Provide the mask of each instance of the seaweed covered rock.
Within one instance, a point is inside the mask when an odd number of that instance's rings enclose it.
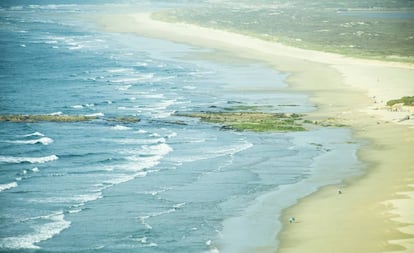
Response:
[[[0,122],[26,123],[45,122],[79,122],[95,120],[101,118],[98,116],[76,115],[48,115],[50,114],[42,115],[43,114],[35,115],[27,115],[18,114],[14,115],[0,115]],[[107,121],[123,123],[136,123],[140,121],[139,117],[131,116],[124,116],[120,117],[108,118],[103,118],[103,120]]]
[[[73,115],[0,115],[0,122],[5,122],[26,123],[43,122],[41,121],[54,122],[75,122],[88,121],[93,120],[98,118],[99,117],[95,116]]]
[[[255,112],[197,112],[195,113],[176,113],[175,116],[179,116],[199,118],[203,121],[213,123],[221,124],[223,129],[232,129],[242,131],[253,131],[257,132],[274,131],[302,131],[307,130],[302,125],[302,115],[298,114],[275,113]]]

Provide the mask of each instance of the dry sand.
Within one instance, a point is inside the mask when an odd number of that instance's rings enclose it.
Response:
[[[170,40],[225,51],[241,57],[263,61],[282,71],[292,73],[287,81],[291,88],[309,93],[313,102],[317,105],[319,110],[310,115],[310,119],[321,120],[334,117],[338,122],[350,125],[354,131],[354,136],[361,140],[366,140],[366,144],[358,152],[360,159],[369,165],[364,176],[345,180],[342,187],[343,194],[337,194],[337,186],[328,186],[303,199],[283,213],[284,228],[280,236],[279,253],[295,252],[300,253],[350,253],[389,252],[395,250],[414,252],[414,117],[411,112],[390,112],[384,108],[387,100],[414,95],[414,65],[355,59],[334,54],[300,49],[224,31],[199,27],[194,25],[178,23],[169,23],[153,20],[149,14],[137,14],[109,15],[98,18],[99,23],[108,31],[138,33],[145,36]],[[269,246],[248,252],[276,252],[275,247]],[[297,222],[290,224],[286,222],[290,216],[296,217]],[[400,120],[410,115],[410,120]],[[274,238],[275,246],[278,238]]]

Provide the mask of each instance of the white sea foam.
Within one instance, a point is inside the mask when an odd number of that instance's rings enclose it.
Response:
[[[145,237],[135,239],[133,240],[137,241],[143,245],[141,246],[148,247],[155,247],[159,246],[157,244],[152,242],[148,242],[148,238],[144,236]]]
[[[172,147],[165,143],[161,143],[161,144],[149,146],[143,146],[143,154],[149,154],[154,155],[158,157],[161,157],[166,155],[172,151],[173,151]]]
[[[155,139],[124,139],[114,140],[115,143],[124,144],[137,144],[141,145],[156,144],[164,143],[166,142],[165,138],[157,138]]]
[[[179,209],[185,206],[187,204],[184,202],[182,203],[180,203],[173,206],[173,208],[178,209]]]
[[[155,196],[161,193],[163,193],[167,191],[173,189],[169,187],[163,187],[162,189],[158,190],[149,191],[145,191],[144,194]]]
[[[141,224],[145,226],[147,229],[152,230],[153,227],[149,224],[146,220],[152,216],[140,216],[138,219],[140,220]]]
[[[148,175],[149,171],[141,171],[139,172],[134,174],[134,178],[142,177],[146,177]]]
[[[74,208],[76,209],[72,209],[68,211],[69,214],[73,214],[78,213],[82,211],[82,208]]]
[[[64,113],[59,111],[57,112],[53,112],[48,115],[56,116],[59,116],[63,114]]]
[[[76,44],[67,48],[70,50],[78,50],[84,48],[84,45],[78,44]]]
[[[140,216],[138,218],[143,225],[148,229],[153,229],[153,227],[149,224],[147,220],[151,218],[160,216],[172,213],[183,207],[186,203],[180,203],[173,206],[173,207],[164,211],[159,212],[148,215]]]
[[[24,137],[37,136],[45,136],[45,135],[39,132],[35,132],[30,134],[24,135],[23,134]]]
[[[112,69],[108,69],[107,72],[112,73],[122,73],[127,72],[131,72],[134,70],[131,68],[114,68]]]
[[[191,143],[202,143],[206,142],[206,139],[204,138],[194,138],[186,140],[186,142]]]
[[[145,169],[151,168],[159,164],[159,162],[160,158],[156,156],[148,157],[131,156],[127,158],[129,161],[133,161],[134,163],[122,167],[122,169],[132,171],[141,171]]]
[[[19,163],[28,162],[33,164],[34,163],[44,163],[60,159],[55,155],[49,155],[51,156],[39,157],[23,157],[5,156],[0,156],[0,162],[11,163]]]
[[[210,159],[218,157],[228,156],[232,156],[239,152],[246,150],[253,146],[253,144],[248,142],[243,143],[234,145],[230,145],[222,148],[216,148],[209,150],[205,150],[202,152],[198,152],[188,156],[182,157],[177,158],[179,159],[173,158],[173,160],[180,163],[187,162],[191,162]],[[193,143],[199,142],[197,141],[190,141]]]
[[[56,44],[59,42],[56,40],[48,40],[44,42],[47,44]]]
[[[100,112],[96,113],[95,113],[84,115],[87,117],[103,117],[104,115],[104,113]]]
[[[120,175],[118,176],[113,178],[109,180],[105,181],[105,183],[113,185],[121,184],[129,181],[134,179],[135,177],[135,175]]]
[[[144,238],[137,238],[136,240],[141,243],[144,244],[148,243],[147,242],[147,237],[142,237]]]
[[[72,107],[72,108],[77,109],[82,109],[83,107],[83,105],[75,105],[73,106]]]
[[[165,98],[165,95],[163,94],[144,94],[146,95],[141,95],[141,97],[146,98],[156,98],[160,99]]]
[[[216,248],[214,248],[210,250],[205,252],[206,253],[220,253],[220,251]]]
[[[221,149],[217,149],[210,151],[207,152],[211,154],[224,155],[233,155],[240,152],[248,149],[253,146],[253,144],[247,141],[239,145],[229,146],[226,147]]]
[[[76,195],[72,196],[58,197],[50,197],[46,198],[32,199],[31,202],[36,203],[75,203],[77,204],[73,206],[79,207],[82,206],[86,203],[92,201],[103,198],[102,193],[103,192],[98,191],[96,192],[92,192],[92,193]]]
[[[126,157],[126,159],[133,162],[122,168],[131,171],[142,171],[154,167],[159,164],[159,163],[162,158],[173,150],[169,145],[165,143],[160,143],[162,144],[148,146],[146,145],[142,147],[142,150],[138,151],[138,154]],[[129,151],[127,153],[137,152],[135,151]]]
[[[138,82],[150,80],[154,78],[154,73],[150,73],[146,74],[142,74],[141,76],[133,77],[123,78],[119,79],[111,80],[111,82],[116,83],[136,83]]]
[[[203,252],[206,253],[219,253],[220,251],[215,247],[213,247],[213,244],[211,240],[207,240],[205,244],[206,244],[206,246],[210,247],[210,250]]]
[[[176,100],[163,100],[163,101],[159,103],[155,106],[157,106],[157,109],[165,109],[172,105],[176,103]]]
[[[84,203],[97,200],[103,198],[102,193],[103,192],[97,191],[99,192],[95,192],[87,194],[83,194],[71,197],[71,200],[78,202]]]
[[[65,220],[63,212],[59,212],[44,216],[30,218],[33,220],[42,220],[51,221],[40,225],[33,225],[32,228],[34,231],[33,233],[12,237],[0,238],[0,248],[7,249],[37,249],[41,248],[35,244],[52,238],[60,233],[64,230],[70,227],[71,222]]]
[[[53,143],[53,139],[47,137],[43,137],[38,139],[32,140],[19,140],[7,141],[3,141],[3,142],[15,144],[39,144],[48,145],[52,143]]]
[[[131,85],[127,85],[123,86],[120,86],[116,89],[120,91],[125,91],[131,88]]]
[[[129,130],[132,128],[120,125],[115,125],[117,126],[113,126],[112,129],[115,130],[122,131]]]
[[[51,10],[55,10],[64,8],[68,8],[72,9],[76,7],[78,5],[72,4],[49,4],[47,5],[29,5],[28,7],[31,9],[38,9]]]
[[[155,79],[153,80],[157,82],[168,80],[169,80],[177,78],[177,76],[168,76],[164,77],[159,77]]]
[[[177,133],[175,132],[173,132],[169,134],[165,137],[167,137],[169,139],[177,136]]]
[[[156,104],[154,104],[154,106],[147,109],[150,113],[154,115],[154,117],[160,118],[164,118],[168,117],[175,112],[174,110],[166,111],[166,109],[172,105],[176,104],[176,100],[164,100]]]
[[[156,118],[163,119],[161,118],[166,118],[170,116],[176,112],[174,111],[171,111],[167,112],[160,112],[153,116]]]
[[[175,212],[175,211],[180,208],[178,208],[172,207],[174,208],[171,208],[167,210],[157,213],[156,213],[152,215],[151,216],[151,217],[155,217],[164,215],[169,214]]]
[[[32,172],[36,173],[39,172],[39,168],[38,167],[34,167],[33,169],[32,167]]]
[[[138,64],[137,62],[135,66],[140,67],[144,67],[148,66],[148,63],[144,62],[139,62]]]
[[[18,186],[17,182],[12,182],[10,183],[4,184],[0,184],[0,192],[14,188]]]

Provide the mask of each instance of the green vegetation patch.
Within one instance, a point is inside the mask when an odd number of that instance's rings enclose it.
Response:
[[[257,111],[259,108],[259,106],[253,106],[243,105],[239,105],[237,106],[229,107],[225,107],[224,110],[231,111]]]
[[[343,121],[343,119],[335,118],[326,118],[328,119],[316,120],[304,120],[303,123],[305,124],[318,126],[325,127],[349,127]]]
[[[122,123],[136,123],[140,122],[140,119],[137,117],[132,117],[134,116],[128,117],[124,116],[126,117],[122,117],[110,118],[106,119],[106,121],[110,121]]]
[[[401,103],[406,106],[414,106],[414,96],[405,96],[399,99],[391,100],[387,102],[387,106],[392,106],[396,104],[400,104]]]
[[[180,116],[200,118],[203,122],[215,123],[223,125],[223,129],[232,129],[240,131],[252,131],[256,132],[279,131],[303,131],[307,130],[302,125],[302,115],[296,114],[273,113],[255,112],[198,112],[196,113],[176,113],[175,116]]]

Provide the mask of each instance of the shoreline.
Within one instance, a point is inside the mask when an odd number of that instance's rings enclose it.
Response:
[[[295,252],[365,252],[386,252],[406,248],[406,253],[414,248],[414,221],[410,215],[414,210],[414,158],[409,155],[414,149],[414,119],[395,124],[407,113],[392,120],[395,114],[382,109],[386,101],[408,95],[414,95],[414,88],[410,80],[414,80],[414,65],[351,58],[335,54],[299,49],[238,34],[181,23],[169,23],[153,20],[149,13],[123,15],[109,15],[95,19],[106,31],[131,33],[229,52],[239,57],[257,60],[270,65],[278,70],[291,73],[287,81],[290,88],[310,94],[311,101],[317,105],[318,110],[310,114],[310,118],[317,120],[332,117],[352,128],[355,138],[368,141],[358,152],[359,159],[369,165],[363,176],[344,180],[343,194],[338,195],[334,186],[327,186],[302,199],[296,204],[284,211],[282,217],[283,229],[279,236],[280,240],[278,252],[284,253]],[[293,216],[298,220],[295,224],[289,224],[286,219]],[[266,249],[258,252],[273,252],[277,249]]]

